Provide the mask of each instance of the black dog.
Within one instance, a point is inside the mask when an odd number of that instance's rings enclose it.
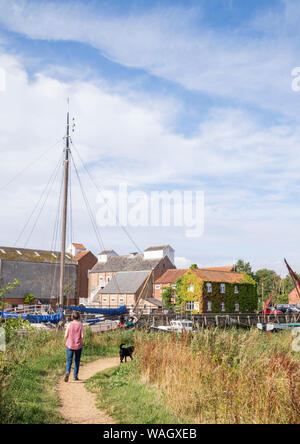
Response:
[[[120,347],[120,364],[122,364],[125,357],[125,364],[127,361],[127,357],[130,357],[132,361],[133,358],[132,355],[134,351],[134,346],[126,347],[128,348],[124,348],[122,347],[126,344],[121,344]]]

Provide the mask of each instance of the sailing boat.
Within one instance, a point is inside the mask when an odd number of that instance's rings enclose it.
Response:
[[[269,299],[265,302],[263,313],[264,311],[264,323],[259,323],[257,324],[257,328],[262,331],[273,332],[271,331],[289,330],[294,328],[298,328],[300,327],[300,323],[281,323],[271,322],[267,323],[266,320],[266,312],[269,306],[277,292],[277,290],[275,290],[275,291]],[[296,274],[289,265],[286,260],[287,259],[284,259],[286,266],[297,290],[299,297],[300,297],[299,291],[300,285],[300,281],[297,275]],[[300,316],[298,316],[298,320],[299,318]]]

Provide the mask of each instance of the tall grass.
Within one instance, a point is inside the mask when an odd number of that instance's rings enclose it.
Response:
[[[299,357],[291,351],[291,334],[286,332],[271,336],[264,335],[254,329],[250,332],[217,330],[204,330],[193,336],[186,334],[179,337],[173,335],[162,335],[146,338],[140,335],[136,335],[136,347],[140,362],[143,381],[155,386],[164,393],[167,405],[178,416],[194,423],[257,423],[261,424],[280,423],[300,423],[300,366]]]

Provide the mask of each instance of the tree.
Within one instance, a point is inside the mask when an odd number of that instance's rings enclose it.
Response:
[[[8,283],[5,287],[1,288],[0,289],[0,307],[1,311],[3,311],[5,307],[5,305],[4,300],[7,295],[11,293],[12,290],[19,286],[20,286],[21,282],[16,279],[12,282]]]
[[[162,293],[162,297],[163,303],[166,308],[170,308],[173,306],[172,299],[174,297],[175,291],[172,287],[165,287]]]
[[[198,269],[198,265],[196,264],[192,264],[190,267],[190,269]]]
[[[243,272],[247,274],[253,278],[254,278],[255,275],[254,274],[252,271],[252,268],[249,262],[246,262],[241,259],[240,258],[234,266],[234,270],[237,272]]]
[[[275,305],[279,303],[278,299],[279,293],[280,295],[281,278],[274,270],[262,269],[255,272],[255,279],[257,283],[257,290],[258,294],[262,299],[262,306],[271,295],[277,290],[277,294],[274,297],[272,303]]]
[[[24,302],[26,304],[33,304],[35,300],[35,296],[33,294],[29,293],[27,293],[26,295],[25,293]]]

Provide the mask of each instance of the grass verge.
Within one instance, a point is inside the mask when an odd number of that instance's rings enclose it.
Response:
[[[143,383],[141,379],[140,368],[138,361],[132,361],[115,368],[106,370],[99,373],[90,379],[86,384],[87,389],[97,395],[97,407],[113,417],[117,424],[176,424],[183,423],[171,411],[165,407],[164,396],[156,388]]]

